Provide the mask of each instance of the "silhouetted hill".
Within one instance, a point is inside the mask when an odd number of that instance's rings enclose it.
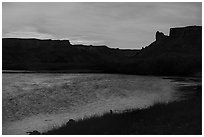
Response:
[[[80,70],[87,72],[121,73],[149,75],[193,75],[201,73],[202,61],[202,26],[186,26],[188,27],[175,28],[171,28],[168,37],[161,32],[156,32],[155,41],[148,46],[139,50],[129,50],[115,49],[104,46],[71,45],[68,40],[47,40],[29,39],[7,38],[3,38],[2,46],[3,62],[3,70],[22,70],[43,71],[41,70],[50,71],[50,70],[57,71],[67,71],[74,70],[74,72],[78,72]]]
[[[140,54],[141,57],[145,57],[156,56],[160,54],[167,53],[176,52],[182,54],[190,54],[201,53],[202,43],[202,28],[199,26],[187,26],[189,27],[179,28],[172,28],[171,27],[169,36],[165,36],[162,32],[157,32],[156,35],[156,40],[151,44],[148,47],[144,48]]]
[[[107,46],[97,46],[75,45],[71,45],[68,40],[48,40],[28,39],[8,38],[4,38],[2,43],[3,47],[3,70],[39,70],[37,71],[46,70],[58,70],[56,71],[63,70],[81,70],[85,69],[91,71],[96,70],[104,72],[105,70],[104,68],[109,64],[127,60],[130,56],[134,56],[140,50],[124,50],[108,48]]]
[[[197,73],[201,73],[202,61],[202,27],[200,26],[187,26],[189,27],[177,28],[172,28],[171,27],[169,36],[165,36],[163,33],[159,32],[156,33],[156,40],[148,46],[142,49],[138,54],[134,56],[134,60],[132,57],[132,62],[128,65],[130,69],[128,70],[124,69],[124,71],[131,72],[135,72],[138,74],[142,74],[165,75],[194,75]]]

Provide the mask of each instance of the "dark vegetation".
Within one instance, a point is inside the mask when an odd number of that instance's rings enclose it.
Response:
[[[108,48],[107,46],[99,46],[73,45],[67,40],[47,40],[29,39],[7,38],[3,38],[2,43],[2,48],[3,70],[22,70],[39,71],[77,72],[91,72],[114,73],[139,74],[144,75],[174,75],[185,76],[199,74],[201,73],[202,59],[202,26],[189,26],[182,28],[171,28],[169,36],[165,36],[162,32],[156,32],[156,40],[148,46],[139,50],[129,50]]]
[[[76,121],[71,120],[66,124],[60,127],[52,129],[42,134],[59,135],[73,134],[82,135],[126,135],[128,134],[143,135],[194,135],[196,134],[201,135],[202,133],[202,91],[201,86],[184,86],[179,89],[183,94],[186,99],[184,100],[174,102],[167,104],[161,104],[159,103],[146,109],[132,110],[128,110],[122,113],[107,113],[102,116],[93,116],[89,118],[85,119],[80,119]]]

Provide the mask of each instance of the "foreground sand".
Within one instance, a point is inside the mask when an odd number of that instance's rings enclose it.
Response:
[[[117,135],[128,134],[151,135],[159,134],[168,135],[202,135],[202,90],[201,85],[197,85],[189,86],[181,86],[178,90],[183,93],[186,99],[184,100],[173,102],[166,104],[160,104],[160,103],[146,109],[136,110],[128,110],[124,113],[116,114],[107,113],[102,116],[94,116],[87,119],[69,122],[65,125],[51,130],[42,134],[53,134],[57,135],[64,134],[84,134],[107,135],[113,134]],[[177,79],[178,81],[183,79]]]

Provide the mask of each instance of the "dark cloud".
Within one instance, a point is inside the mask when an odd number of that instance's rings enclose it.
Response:
[[[137,3],[139,2],[131,3],[120,2],[116,3],[78,3],[36,3],[4,3],[3,4],[3,37],[23,37],[26,33],[26,37],[49,37],[59,39],[67,38],[74,42],[78,42],[88,44],[105,44],[111,47],[130,48],[140,48],[147,45],[153,41],[157,30],[162,31],[168,35],[169,27],[192,25],[202,25],[202,3]]]

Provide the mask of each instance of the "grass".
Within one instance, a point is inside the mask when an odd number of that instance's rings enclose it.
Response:
[[[188,99],[174,102],[167,104],[156,104],[146,109],[134,110],[128,110],[122,113],[107,113],[102,116],[93,116],[89,118],[84,119],[80,119],[76,121],[68,122],[68,123],[57,128],[54,128],[42,134],[47,135],[126,135],[130,134],[139,135],[201,135],[202,133],[202,90],[201,86],[182,86],[179,90],[185,94]]]

